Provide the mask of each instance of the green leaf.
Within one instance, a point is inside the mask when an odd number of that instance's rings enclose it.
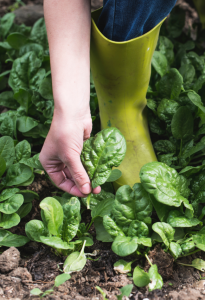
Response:
[[[30,240],[27,237],[15,234],[13,234],[9,231],[7,231],[0,229],[0,246],[11,247],[20,247],[25,245]]]
[[[114,197],[113,193],[107,192],[102,189],[100,190],[102,191],[98,194],[92,194],[91,192],[90,201],[90,208],[92,211],[95,206],[96,206],[102,201],[106,199],[113,199],[114,202],[115,195]],[[82,201],[85,206],[87,207],[87,203],[88,197],[84,197],[86,198],[81,198]]]
[[[166,37],[164,36],[160,36],[158,41],[159,45],[159,49],[160,53],[164,54],[166,57],[169,64],[170,66],[174,60],[174,52],[173,50],[174,46],[172,42]]]
[[[191,218],[189,219],[179,212],[180,211],[174,210],[176,211],[171,211],[168,216],[167,221],[172,227],[192,227],[197,225],[201,222],[199,220],[195,218]]]
[[[19,192],[20,190],[17,188],[6,188],[8,189],[4,189],[1,193],[0,198],[0,202],[4,201],[11,197],[15,194]]]
[[[14,214],[8,214],[10,215],[4,214],[0,214],[0,227],[5,228],[3,229],[8,229],[13,227],[19,224],[20,220],[20,218],[18,214],[16,213],[12,213]]]
[[[3,157],[6,163],[7,168],[13,163],[15,156],[14,142],[12,138],[8,136],[4,136],[0,138],[0,156]]]
[[[134,261],[128,262],[124,261],[126,260],[121,259],[115,263],[114,266],[114,270],[119,273],[124,274],[131,272],[131,266],[133,262]]]
[[[185,11],[180,8],[178,7],[180,6],[176,6],[172,11],[172,14],[171,14],[169,19],[168,20],[167,28],[170,36],[173,38],[176,38],[180,36],[184,27],[185,21]]]
[[[47,227],[51,235],[59,235],[60,231],[63,221],[63,216],[64,216],[62,207],[58,201],[51,197],[48,197],[41,201],[40,206],[44,213],[44,215]]]
[[[197,248],[201,249],[199,250],[205,251],[205,235],[203,234],[199,234],[201,235],[193,235],[193,241]]]
[[[109,234],[110,234],[112,238],[116,237],[120,235],[120,236],[124,236],[124,234],[120,227],[118,227],[114,220],[108,216],[104,216],[103,219],[103,223],[104,227]]]
[[[157,89],[159,93],[161,98],[175,99],[179,96],[183,82],[183,78],[177,69],[172,68],[172,69],[168,70],[170,71],[164,75],[160,80],[157,85]]]
[[[35,288],[31,290],[30,293],[32,295],[37,295],[38,296],[43,293],[39,288]]]
[[[7,117],[8,118],[5,118],[1,124],[0,129],[0,134],[4,136],[9,136],[13,137],[14,130],[14,126],[13,121],[11,118]]]
[[[183,203],[185,207],[189,207],[189,209],[193,210],[189,203],[187,199],[183,197],[183,195],[187,196],[189,191],[187,187],[188,183],[186,179],[178,174],[176,170],[173,169],[162,163],[156,162],[151,162],[143,166],[140,171],[140,176],[141,182],[146,191],[154,196],[156,200],[166,205],[179,207]],[[159,210],[161,209],[159,205]],[[158,208],[157,211],[158,214]]]
[[[137,250],[138,246],[138,239],[139,238],[135,237],[117,236],[114,241],[112,245],[112,251],[118,255],[123,257],[131,254]]]
[[[96,232],[96,239],[103,242],[112,242],[113,240],[113,238],[111,236],[107,231],[103,225],[103,218],[101,217],[96,217],[94,221],[94,224]]]
[[[182,250],[179,244],[175,243],[176,242],[171,242],[170,245],[170,249],[171,253],[174,257],[176,259],[182,254]]]
[[[175,101],[174,100],[162,99],[157,109],[157,114],[160,120],[164,121],[168,121],[172,120],[173,117],[176,112],[180,106],[179,103],[178,103]]]
[[[197,258],[198,259],[194,259],[192,262],[192,264],[189,264],[177,263],[185,266],[187,266],[193,267],[203,272],[205,271],[205,261],[201,259]]]
[[[40,84],[39,88],[39,92],[42,97],[48,100],[53,99],[52,84],[51,78],[44,78]]]
[[[171,142],[172,141],[166,140],[159,140],[153,144],[154,148],[157,152],[168,153],[166,154],[175,153],[176,151],[176,145]]]
[[[20,142],[16,145],[15,150],[16,160],[18,163],[21,159],[25,158],[26,159],[30,158],[31,152],[31,146],[28,141],[24,140]]]
[[[3,38],[5,38],[9,31],[12,25],[15,18],[15,14],[13,13],[8,13],[6,14],[1,18],[0,23],[1,27],[1,31],[0,33]]]
[[[1,178],[6,170],[6,163],[3,157],[0,156],[0,176]]]
[[[92,137],[84,142],[83,149],[81,156],[82,163],[86,170],[92,182],[92,187],[94,188],[106,182],[110,175],[113,167],[119,166],[123,159],[125,155],[126,149],[126,143],[125,139],[117,128],[109,128],[101,131],[94,137]]]
[[[110,215],[111,213],[112,208],[114,203],[114,199],[113,198],[109,198],[104,200],[103,200],[96,205],[91,212],[91,215],[93,219],[97,217],[104,217],[106,215]]]
[[[192,167],[194,166],[187,166],[178,173],[181,174],[188,178],[189,177],[194,174],[198,173],[200,171],[204,168],[205,168],[205,165],[201,165],[203,166]]]
[[[31,51],[35,52],[36,55],[39,56],[39,54],[43,52],[43,48],[42,45],[36,43],[26,42],[28,43],[20,47],[19,52],[19,57],[20,57]]]
[[[19,48],[27,43],[27,37],[24,35],[18,32],[14,32],[12,33],[7,37],[7,41],[12,48],[16,50],[19,50]]]
[[[28,215],[30,212],[32,208],[32,203],[25,203],[27,204],[23,204],[18,210],[17,213],[20,217],[21,219]]]
[[[35,192],[31,190],[20,190],[20,191],[19,193],[23,195],[24,199],[24,203],[32,202],[34,199],[39,199],[39,195]]]
[[[72,277],[68,274],[64,274],[66,273],[58,275],[55,279],[55,284],[53,284],[57,287],[58,287],[64,283]]]
[[[9,84],[15,93],[16,92],[21,88],[26,88],[34,90],[38,87],[45,75],[45,69],[41,69],[42,60],[37,57],[35,53],[31,51],[20,57],[14,60],[12,67],[12,68],[9,79]]]
[[[21,159],[21,163],[22,163],[30,167],[41,170],[44,170],[40,162],[39,158],[39,154],[37,154],[32,157],[28,159],[24,159],[24,158]]]
[[[150,278],[148,274],[143,270],[137,266],[138,267],[135,267],[133,274],[133,278],[134,284],[138,287],[142,287],[147,286],[150,282]]]
[[[20,88],[14,95],[14,99],[16,99],[16,100],[20,105],[20,107],[24,109],[27,115],[28,113],[28,111],[31,106],[32,91],[31,90],[27,90],[23,88]]]
[[[26,116],[22,116],[17,119],[17,128],[20,132],[24,133],[29,131],[38,125],[38,122],[34,119],[30,117]]]
[[[196,175],[192,178],[191,185],[191,189],[193,193],[195,203],[204,203],[205,195],[205,171],[203,171]]]
[[[63,267],[63,271],[68,274],[73,273],[71,272],[76,272],[81,271],[84,267],[86,263],[86,257],[84,253],[84,250],[85,242],[82,248],[81,252],[74,252],[69,255],[65,261]]]
[[[129,227],[131,222],[134,220],[144,221],[145,219],[146,218],[151,216],[152,210],[152,206],[149,194],[146,191],[140,183],[138,183],[134,185],[132,189],[127,185],[125,185],[119,188],[116,193],[116,197],[114,202],[114,206],[112,212],[118,226],[123,226],[121,227],[127,226]]]
[[[152,230],[159,234],[167,248],[169,247],[171,241],[174,240],[174,235],[175,231],[169,224],[162,222],[156,222],[156,223],[152,225]]]
[[[40,237],[46,235],[46,230],[44,225],[42,221],[38,220],[32,220],[27,223],[26,222],[25,230],[26,234],[30,240],[36,241],[37,242],[41,242],[41,241]]]
[[[112,170],[110,175],[109,178],[105,181],[108,182],[113,182],[117,180],[122,176],[122,172],[120,170],[116,169]]]
[[[62,229],[61,234],[62,240],[68,242],[70,241],[76,236],[81,219],[80,208],[80,202],[77,197],[72,197],[71,199],[67,201],[67,203],[62,206],[64,215]]]
[[[205,149],[205,137],[203,137],[197,144],[185,152],[182,157],[185,159],[198,152],[204,149]]]
[[[6,185],[9,186],[15,185],[19,185],[26,181],[27,180],[32,176],[32,172],[31,168],[20,163],[16,163],[18,164],[13,165],[10,167],[9,168],[6,175]]]
[[[0,212],[7,214],[11,214],[17,212],[17,211],[20,207],[23,204],[24,200],[23,196],[19,194],[15,194],[10,198],[1,203],[0,204]]]
[[[1,106],[5,106],[5,107],[13,109],[17,109],[19,105],[14,98],[13,92],[11,91],[5,91],[0,94],[0,104]]]
[[[40,241],[48,246],[49,246],[55,249],[61,249],[65,250],[72,249],[72,247],[68,244],[70,243],[65,242],[64,243],[60,237],[50,237],[40,236]]]
[[[156,289],[161,289],[163,286],[163,280],[161,276],[158,272],[158,270],[157,265],[152,265],[149,270],[148,273],[149,277],[151,281],[151,283],[149,283],[149,291],[152,291]]]
[[[121,293],[121,295],[118,295],[117,298],[118,300],[122,300],[123,298],[123,296],[129,297],[132,291],[133,287],[133,286],[134,285],[131,284],[127,285],[120,289]]]
[[[179,71],[183,77],[184,84],[188,86],[193,82],[195,75],[195,69],[193,65],[191,64],[185,64],[180,67]]]
[[[152,65],[158,74],[162,77],[167,73],[168,69],[168,63],[167,59],[165,55],[158,51],[155,51],[153,55],[152,61]]]
[[[185,241],[185,243],[181,244],[182,254],[185,255],[190,253],[194,251],[195,249],[195,243],[192,241]]]
[[[194,104],[199,108],[205,113],[205,108],[202,103],[201,98],[196,92],[192,91],[189,91],[187,95],[188,97],[192,102]]]
[[[139,237],[147,237],[149,233],[149,231],[148,227],[144,222],[136,220],[133,220],[130,225],[128,231],[128,236],[133,237],[137,236],[137,237],[141,238]]]
[[[171,128],[174,138],[179,139],[186,139],[191,137],[193,133],[193,121],[194,121],[190,110],[188,107],[184,106],[181,106],[174,115],[171,124]]]
[[[30,36],[30,40],[31,40],[37,43],[37,44],[41,44],[46,51],[48,48],[48,43],[46,29],[44,18],[40,18],[34,25],[31,31]]]

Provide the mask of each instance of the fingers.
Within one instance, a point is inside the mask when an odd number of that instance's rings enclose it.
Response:
[[[49,171],[47,172],[50,178],[54,183],[57,187],[70,194],[79,197],[86,197],[86,195],[80,192],[76,185],[74,181],[67,177],[64,171],[60,170],[60,171],[53,172]]]
[[[99,194],[101,191],[101,187],[99,186],[95,188],[94,188],[92,192],[94,194]]]
[[[89,177],[84,168],[80,159],[80,155],[77,153],[72,153],[72,158],[68,160],[65,164],[68,168],[73,181],[74,181],[77,187],[82,194],[87,194],[91,193],[91,185]]]

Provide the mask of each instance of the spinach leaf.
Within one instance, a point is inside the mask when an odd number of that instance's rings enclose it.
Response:
[[[183,107],[178,108],[172,119],[171,126],[172,133],[175,139],[182,139],[186,140],[186,139],[191,137],[193,133],[193,118],[191,112],[189,108],[185,106],[181,106]]]
[[[183,78],[177,69],[173,68],[172,67],[159,81],[156,87],[158,92],[162,98],[172,99],[176,99],[179,95],[180,94],[183,82]]]
[[[162,163],[156,162],[152,162],[143,166],[140,171],[140,176],[141,182],[146,191],[153,195],[157,201],[169,206],[174,206],[179,207],[182,202],[187,209],[193,210],[192,206],[189,203],[187,199],[182,196],[187,196],[187,183],[186,179],[178,174],[177,171],[169,167]],[[185,189],[184,187],[185,184]]]
[[[21,88],[31,88],[29,89],[35,90],[45,76],[45,71],[44,69],[40,69],[42,62],[42,60],[37,57],[35,53],[31,51],[27,53],[21,57],[17,58],[13,63],[12,68],[9,79],[9,84],[15,93],[16,92]]]
[[[15,234],[13,234],[9,231],[7,231],[0,229],[0,246],[11,247],[20,247],[25,245],[30,240],[27,237]]]
[[[94,137],[92,137],[84,142],[83,149],[81,155],[81,159],[84,166],[92,182],[92,187],[94,188],[104,183],[110,176],[112,167],[117,167],[122,161],[125,155],[126,149],[126,142],[124,138],[118,129],[114,128],[109,128],[101,131]]]
[[[197,225],[201,222],[198,219],[194,218],[188,218],[179,211],[175,210],[174,211],[170,211],[170,212],[167,219],[167,223],[168,223],[173,227],[192,227]]]
[[[169,224],[162,222],[157,222],[152,225],[153,232],[154,231],[159,234],[162,239],[162,240],[167,248],[169,247],[171,241],[174,240],[174,235],[175,231]]]
[[[40,206],[44,213],[44,215],[47,227],[50,233],[54,235],[59,236],[61,227],[63,222],[63,210],[59,202],[58,201],[51,197],[48,197],[41,201]]]

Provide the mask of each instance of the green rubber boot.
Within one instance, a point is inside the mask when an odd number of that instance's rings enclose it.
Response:
[[[119,168],[122,172],[122,177],[115,182],[115,189],[126,184],[131,186],[140,181],[139,176],[139,172],[142,166],[147,163],[156,160],[156,158],[150,138],[145,110],[146,104],[146,95],[149,83],[151,72],[151,61],[157,42],[161,25],[163,21],[150,31],[144,35],[128,41],[122,42],[115,42],[108,39],[99,31],[96,25],[101,9],[92,13],[91,51],[91,70],[97,93],[99,105],[101,124],[102,129],[110,127],[116,127],[121,131],[125,138],[127,143],[127,151],[123,161]]]

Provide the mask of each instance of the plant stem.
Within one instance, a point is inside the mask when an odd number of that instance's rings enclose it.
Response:
[[[182,151],[182,138],[180,144],[180,148],[179,159],[181,157]]]
[[[94,219],[92,219],[87,229],[88,232],[90,228],[94,221]]]
[[[152,264],[147,254],[145,254],[146,259],[147,259],[149,264],[152,266]]]
[[[87,197],[87,209],[90,209],[90,204],[91,192]]]
[[[185,255],[182,255],[177,258],[188,256],[198,252],[202,250],[198,249],[194,251]]]

